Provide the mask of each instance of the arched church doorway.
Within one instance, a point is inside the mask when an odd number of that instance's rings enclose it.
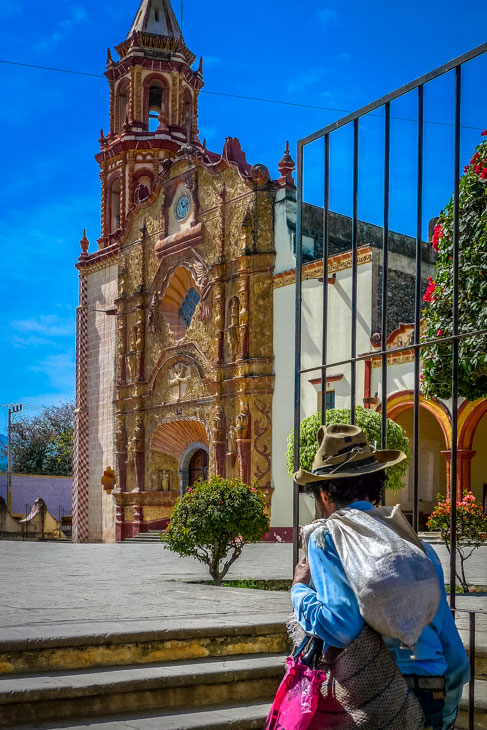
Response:
[[[189,465],[189,486],[193,486],[199,479],[207,480],[208,476],[208,472],[209,460],[207,451],[203,449],[198,449],[191,458]]]

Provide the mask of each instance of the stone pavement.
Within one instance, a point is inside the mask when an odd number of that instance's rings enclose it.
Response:
[[[128,632],[174,628],[186,625],[194,627],[237,623],[241,624],[286,620],[291,607],[287,592],[272,592],[200,585],[190,582],[209,578],[206,567],[191,558],[180,558],[157,544],[118,544],[114,545],[17,542],[0,541],[0,640]],[[284,579],[292,577],[292,546],[287,544],[259,544],[246,546],[241,557],[231,569],[228,578]],[[487,584],[487,548],[480,548],[468,563],[468,574],[473,583]],[[457,608],[487,609],[486,596],[457,597]],[[487,621],[482,620],[478,628],[478,642],[487,647]],[[447,568],[448,556],[442,546],[435,546]]]

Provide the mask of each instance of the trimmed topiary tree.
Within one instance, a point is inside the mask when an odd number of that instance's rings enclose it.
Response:
[[[397,491],[403,488],[403,478],[406,473],[411,453],[408,439],[402,427],[390,419],[387,419],[386,438],[387,448],[398,449],[406,453],[407,459],[387,470],[387,488]],[[316,434],[321,424],[321,413],[318,412],[304,419],[300,425],[300,466],[308,471],[312,470],[313,459],[318,449]],[[370,445],[376,444],[380,449],[382,414],[362,406],[356,406],[356,423],[364,432]],[[338,423],[350,423],[350,409],[329,409],[326,413],[327,424]],[[294,427],[288,437],[286,458],[289,477],[294,474]]]
[[[460,204],[459,233],[459,332],[467,332],[487,328],[487,141],[483,141],[476,149],[459,182]],[[432,245],[439,255],[435,267],[435,279],[430,277],[428,288],[423,298],[427,306],[423,311],[424,319],[424,329],[422,339],[426,341],[451,335],[452,331],[454,202],[452,198],[441,214],[434,230]],[[458,393],[470,401],[487,395],[487,336],[474,336],[459,340]],[[451,368],[452,348],[450,343],[439,342],[422,350],[423,370],[421,375],[422,389],[427,397],[451,398],[452,385]]]
[[[266,504],[264,496],[252,485],[246,485],[239,479],[225,479],[213,475],[208,481],[199,481],[176,502],[167,531],[160,536],[164,546],[182,556],[191,556],[207,565],[214,584],[219,586],[231,566],[239,557],[245,544],[259,542],[269,529],[269,519],[266,513]]]

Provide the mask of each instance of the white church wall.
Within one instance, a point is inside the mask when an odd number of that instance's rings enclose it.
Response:
[[[288,213],[292,211],[295,220],[296,202],[291,200],[287,197],[288,192],[285,188],[281,188],[276,193],[274,209],[274,233],[276,248],[276,255],[274,273],[281,273],[295,268],[294,241],[294,234],[288,224]]]
[[[272,504],[272,527],[289,527],[292,523],[292,482],[287,473],[285,453],[288,435],[293,425],[294,401],[294,348],[295,284],[274,289],[274,333],[275,387],[273,399],[272,482],[274,489]],[[351,270],[345,269],[336,273],[336,283],[329,286],[329,315],[330,329],[328,335],[329,359],[340,360],[350,357],[350,320],[349,307],[352,283]],[[303,284],[302,327],[302,369],[312,367],[321,361],[322,321],[322,283],[315,279],[307,279]],[[366,263],[359,266],[358,280],[357,354],[370,350],[370,330],[372,299],[372,263]],[[302,376],[301,417],[310,416],[318,410],[319,387],[311,381],[320,378],[320,370]],[[327,376],[343,375],[331,385],[335,392],[335,408],[350,407],[350,369],[338,366],[327,369]],[[314,520],[313,503],[304,496],[301,501],[301,522]],[[357,366],[357,403],[363,403],[364,365],[360,362]]]
[[[104,470],[109,466],[115,469],[113,404],[114,394],[116,334],[116,317],[105,314],[103,310],[112,308],[118,295],[118,267],[113,265],[88,275],[88,403],[89,425],[89,542],[114,542],[115,507],[113,498],[104,492],[100,481]]]

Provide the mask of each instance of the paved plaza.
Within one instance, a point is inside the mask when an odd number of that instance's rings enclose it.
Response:
[[[0,546],[0,641],[93,634],[109,634],[170,629],[184,626],[242,624],[285,620],[291,609],[289,593],[203,585],[193,582],[209,578],[206,566],[190,558],[180,558],[156,543],[142,544],[90,544],[15,542],[1,541]],[[288,544],[259,544],[246,546],[241,557],[233,566],[227,578],[286,579],[292,575],[292,546]],[[468,576],[473,583],[487,584],[487,548],[480,548],[468,562]],[[457,596],[457,607],[480,609],[487,607],[486,597],[480,596]],[[447,570],[448,555],[441,545],[435,545]],[[477,639],[487,646],[487,639],[481,625]]]

